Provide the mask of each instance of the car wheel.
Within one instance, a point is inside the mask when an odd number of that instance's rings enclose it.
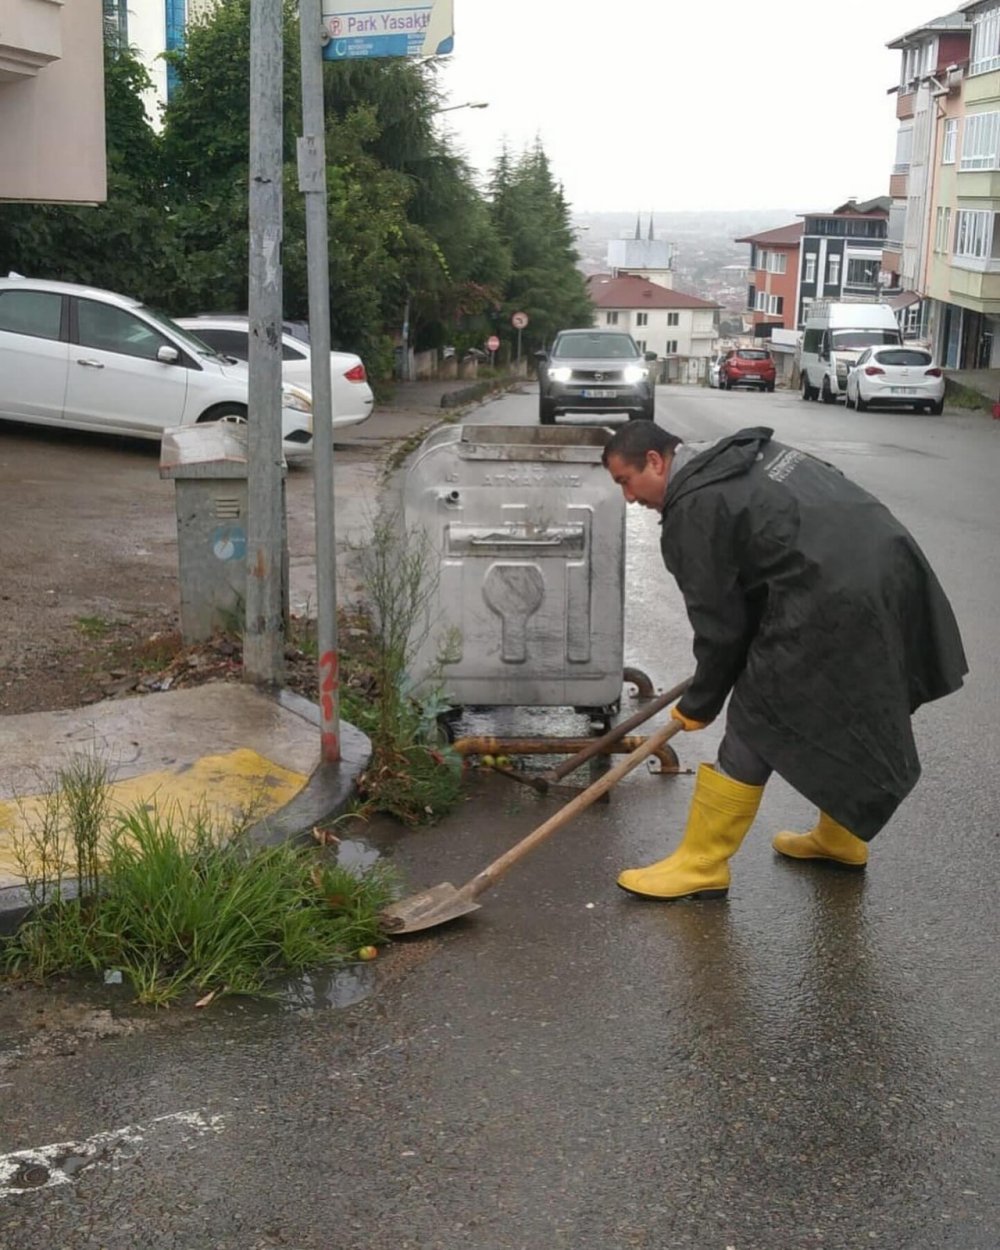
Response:
[[[823,378],[821,396],[823,404],[831,404],[835,403],[836,399],[831,390],[828,376]]]
[[[940,401],[934,402],[930,404],[928,409],[930,413],[936,416],[942,415],[944,408],[944,403],[943,399]]]
[[[766,385],[764,389],[769,393],[773,393],[775,389],[775,383],[771,383]]]
[[[198,418],[198,423],[219,422],[228,422],[236,424],[245,424],[247,420],[247,408],[238,404],[224,404],[208,410]]]
[[[539,402],[539,423],[543,425],[551,425],[555,424],[555,407],[552,401],[541,398]]]
[[[859,387],[859,389],[856,395],[856,401],[855,405],[856,409],[859,413],[864,412],[869,408],[869,402],[863,399]]]
[[[807,373],[803,373],[801,379],[801,396],[804,401],[815,401],[817,397],[817,390],[809,384]]]

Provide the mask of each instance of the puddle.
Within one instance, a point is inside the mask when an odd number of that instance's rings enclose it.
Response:
[[[273,987],[271,1004],[283,1011],[300,1012],[348,1007],[368,997],[375,988],[375,970],[370,964],[360,964],[342,968],[316,971]]]

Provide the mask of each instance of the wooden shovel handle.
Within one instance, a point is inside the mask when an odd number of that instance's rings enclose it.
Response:
[[[561,808],[542,824],[472,878],[459,892],[465,898],[474,899],[496,883],[512,866],[528,854],[551,834],[569,822],[580,812],[592,804],[639,764],[684,727],[679,722],[672,720],[667,724],[649,735],[639,747]]]

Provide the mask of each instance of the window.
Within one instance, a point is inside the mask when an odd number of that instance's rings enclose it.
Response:
[[[244,331],[215,328],[199,328],[191,331],[202,341],[221,354],[243,361],[248,361],[249,355],[249,330]]]
[[[666,345],[666,354],[677,354],[678,348],[678,340],[667,340]]]
[[[991,71],[1000,67],[1000,6],[995,6],[978,13],[974,16],[970,58],[969,73],[973,75]]]
[[[768,254],[768,263],[767,268],[768,272],[778,274],[784,274],[787,270],[787,254],[782,252],[772,252]]]
[[[990,256],[992,244],[994,213],[987,211],[968,211],[958,210],[956,214],[954,253],[956,257],[984,260]]]
[[[841,255],[837,254],[832,254],[828,257],[827,270],[827,277],[826,284],[833,286],[839,285],[840,281]]]
[[[606,325],[618,325],[618,312],[616,311],[606,313]]]
[[[958,118],[945,119],[943,134],[942,155],[942,164],[955,164],[957,146]]]
[[[913,145],[913,126],[901,127],[897,132],[896,151],[892,173],[907,173],[910,167]]]
[[[860,258],[848,258],[846,283],[847,287],[877,289],[880,267],[880,261],[876,259]]]
[[[766,250],[762,249],[759,252],[756,267],[763,270],[768,270],[769,254]]]
[[[642,353],[646,352],[647,344],[646,340],[637,340],[637,346],[640,352]]]
[[[816,280],[816,254],[807,254],[805,258],[804,281],[808,283],[814,283]]]
[[[26,291],[8,290],[0,294],[0,331],[26,335],[53,340],[59,340],[62,314],[62,295],[55,293],[25,290]]]
[[[767,312],[771,315],[782,315],[783,311],[783,297],[774,295],[768,296],[768,303]]]
[[[944,252],[948,250],[950,234],[951,208],[938,206],[936,212],[934,251],[939,252]]]
[[[667,315],[667,326],[679,326],[679,313],[675,312],[669,312]]]
[[[766,292],[762,291],[756,291],[755,310],[758,311],[766,312],[767,308],[767,301],[768,297]]]
[[[169,346],[164,338],[150,326],[125,310],[89,299],[81,299],[77,301],[78,330],[77,336],[80,346],[152,360],[161,346]]]
[[[991,112],[966,115],[961,157],[959,164],[959,170],[992,169],[998,167],[998,148],[1000,148],[1000,112]]]
[[[755,287],[752,283],[748,288],[746,307],[752,310],[755,306]]]
[[[636,315],[636,327],[643,327],[648,325],[648,313],[644,312],[638,312]]]

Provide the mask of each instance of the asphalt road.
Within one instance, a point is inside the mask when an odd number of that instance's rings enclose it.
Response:
[[[194,1019],[173,1014],[69,1048],[27,1046],[0,1078],[0,1242],[6,1249],[129,1250],[459,1250],[674,1250],[995,1250],[1000,1238],[996,853],[1000,815],[994,755],[1000,729],[998,479],[1000,424],[979,416],[860,415],[788,397],[661,387],[657,419],[687,438],[711,438],[753,423],[826,458],[880,496],[913,530],[939,572],[960,620],[973,672],[965,690],[917,715],[924,779],[875,844],[868,873],[860,877],[777,860],[769,846],[773,830],[808,827],[809,806],[778,780],[769,784],[757,822],[736,859],[727,903],[644,905],[614,889],[617,868],[665,854],[685,815],[692,782],[637,772],[515,870],[466,922],[395,946],[373,967],[315,990],[360,1000],[345,1010],[283,1011],[233,1004]],[[444,825],[380,842],[416,884],[464,880],[553,811],[554,803],[489,776]],[[688,673],[690,637],[678,597],[659,564],[655,516],[633,509],[629,521],[627,657],[663,688]],[[534,395],[497,400],[478,420],[534,421]],[[713,759],[717,727],[680,742],[682,765]]]

